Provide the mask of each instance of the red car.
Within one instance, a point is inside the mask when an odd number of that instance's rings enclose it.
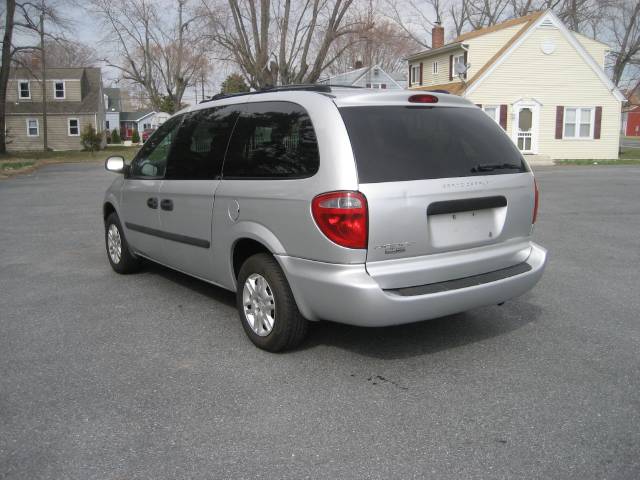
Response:
[[[142,133],[142,141],[144,142],[148,141],[147,140],[150,136],[156,129],[155,128],[151,128],[149,129],[145,129]]]

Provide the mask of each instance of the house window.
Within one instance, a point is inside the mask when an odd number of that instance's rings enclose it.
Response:
[[[433,62],[432,67],[432,73],[435,74],[433,75],[438,74],[438,62]]]
[[[79,120],[75,118],[71,118],[69,119],[68,120],[68,135],[71,136],[79,136],[80,131],[79,130]]]
[[[39,136],[39,124],[37,119],[28,119],[27,122],[27,135],[31,137],[35,137]]]
[[[415,83],[419,83],[420,81],[420,67],[419,65],[415,65],[411,67],[411,76],[410,83],[414,84]]]
[[[499,106],[495,105],[486,105],[482,106],[483,111],[493,120],[497,123],[499,123]]]
[[[30,89],[30,82],[26,80],[24,81],[20,81],[19,84],[19,98],[22,99],[29,99],[31,98]]]
[[[105,121],[105,126],[108,131],[110,128],[110,124],[108,120]]]
[[[456,76],[460,74],[457,72],[463,72],[465,68],[466,64],[465,62],[464,55],[457,55],[459,56],[454,56],[453,69],[453,75]]]
[[[380,89],[386,89],[387,87],[387,85],[383,83],[367,83],[367,88]]]
[[[65,82],[63,81],[54,81],[54,98],[59,99],[64,99],[65,97]]]
[[[151,128],[151,124],[149,123],[144,123],[143,126],[143,130],[146,130]]]
[[[595,109],[591,107],[583,108],[565,108],[564,117],[564,131],[563,138],[572,138],[577,139],[581,138],[585,139],[589,139],[593,138],[594,114]]]

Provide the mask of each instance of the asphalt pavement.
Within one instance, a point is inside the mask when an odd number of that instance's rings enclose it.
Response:
[[[0,183],[0,479],[286,479],[321,478],[350,479],[640,479],[640,167],[552,167],[537,171],[542,200],[534,239],[550,250],[550,262],[541,283],[531,292],[506,304],[403,327],[368,329],[325,323],[315,324],[300,350],[274,355],[256,349],[243,334],[230,293],[162,267],[149,266],[140,274],[120,277],[110,269],[103,244],[102,194],[113,177],[97,164],[55,165]]]

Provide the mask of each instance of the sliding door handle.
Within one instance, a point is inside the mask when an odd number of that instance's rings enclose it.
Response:
[[[173,209],[173,201],[170,199],[162,199],[160,203],[160,206],[162,210],[168,211],[172,211]]]
[[[157,209],[158,207],[158,199],[155,197],[151,197],[147,199],[147,206],[152,209]]]

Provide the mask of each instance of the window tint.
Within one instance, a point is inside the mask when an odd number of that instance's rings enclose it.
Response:
[[[340,110],[346,125],[354,153],[360,182],[369,183],[515,173],[528,171],[519,151],[498,125],[479,109],[463,108],[431,107],[378,106],[372,107],[345,107]]]
[[[288,102],[261,102],[249,104],[246,111],[239,118],[231,140],[225,161],[223,172],[225,178],[297,178],[310,176],[316,173],[319,167],[319,154],[316,136],[309,116],[301,106]]]
[[[193,112],[186,115],[176,138],[168,165],[166,179],[214,179],[220,176],[224,157],[231,132],[233,128],[239,112],[236,106],[222,106]]]
[[[171,146],[182,117],[172,117],[160,127],[146,142],[136,156],[131,166],[131,176],[141,178],[162,178],[165,174],[166,165]]]

